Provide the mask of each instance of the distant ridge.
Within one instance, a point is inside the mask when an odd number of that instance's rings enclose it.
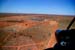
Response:
[[[42,15],[53,16],[64,16],[65,17],[66,16],[71,17],[69,16],[75,17],[75,15],[62,15],[50,14],[42,14],[30,13],[0,13],[0,17],[3,16],[16,16],[23,15],[21,16],[25,15],[23,16],[28,15]]]

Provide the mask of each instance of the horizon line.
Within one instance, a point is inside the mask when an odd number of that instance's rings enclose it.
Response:
[[[65,16],[75,16],[75,15],[69,15],[59,14],[55,14],[43,13],[17,13],[13,12],[13,13],[8,12],[10,13],[6,12],[0,12],[1,15],[1,13],[8,14],[32,14],[43,15],[54,15]]]

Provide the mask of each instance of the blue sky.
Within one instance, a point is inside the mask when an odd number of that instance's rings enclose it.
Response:
[[[75,15],[75,0],[0,0],[0,13],[33,13],[46,14],[51,14],[64,15]]]

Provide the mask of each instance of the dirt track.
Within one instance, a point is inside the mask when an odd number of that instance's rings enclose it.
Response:
[[[31,21],[22,22],[18,23],[14,23],[10,22],[11,23],[4,22],[0,22],[0,24],[3,23],[5,24],[0,25],[0,27],[4,27],[2,29],[2,31],[4,31],[1,37],[0,38],[1,39],[3,40],[0,40],[0,49],[5,50],[42,50],[49,47],[53,47],[56,42],[55,35],[55,31],[56,31],[58,27],[58,23],[55,21],[49,21],[47,20],[39,22],[35,22],[30,20]]]

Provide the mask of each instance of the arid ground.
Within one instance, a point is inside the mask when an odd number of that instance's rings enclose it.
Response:
[[[53,47],[57,41],[56,42],[55,35],[55,31],[58,29],[62,29],[60,30],[65,29],[66,29],[69,24],[73,18],[74,17],[75,17],[75,16],[69,16],[65,15],[66,16],[62,15],[55,15],[41,14],[19,14],[5,13],[0,13],[0,50],[44,50],[44,49],[49,47]],[[71,28],[72,30],[74,28],[75,30],[75,23],[74,23]]]

